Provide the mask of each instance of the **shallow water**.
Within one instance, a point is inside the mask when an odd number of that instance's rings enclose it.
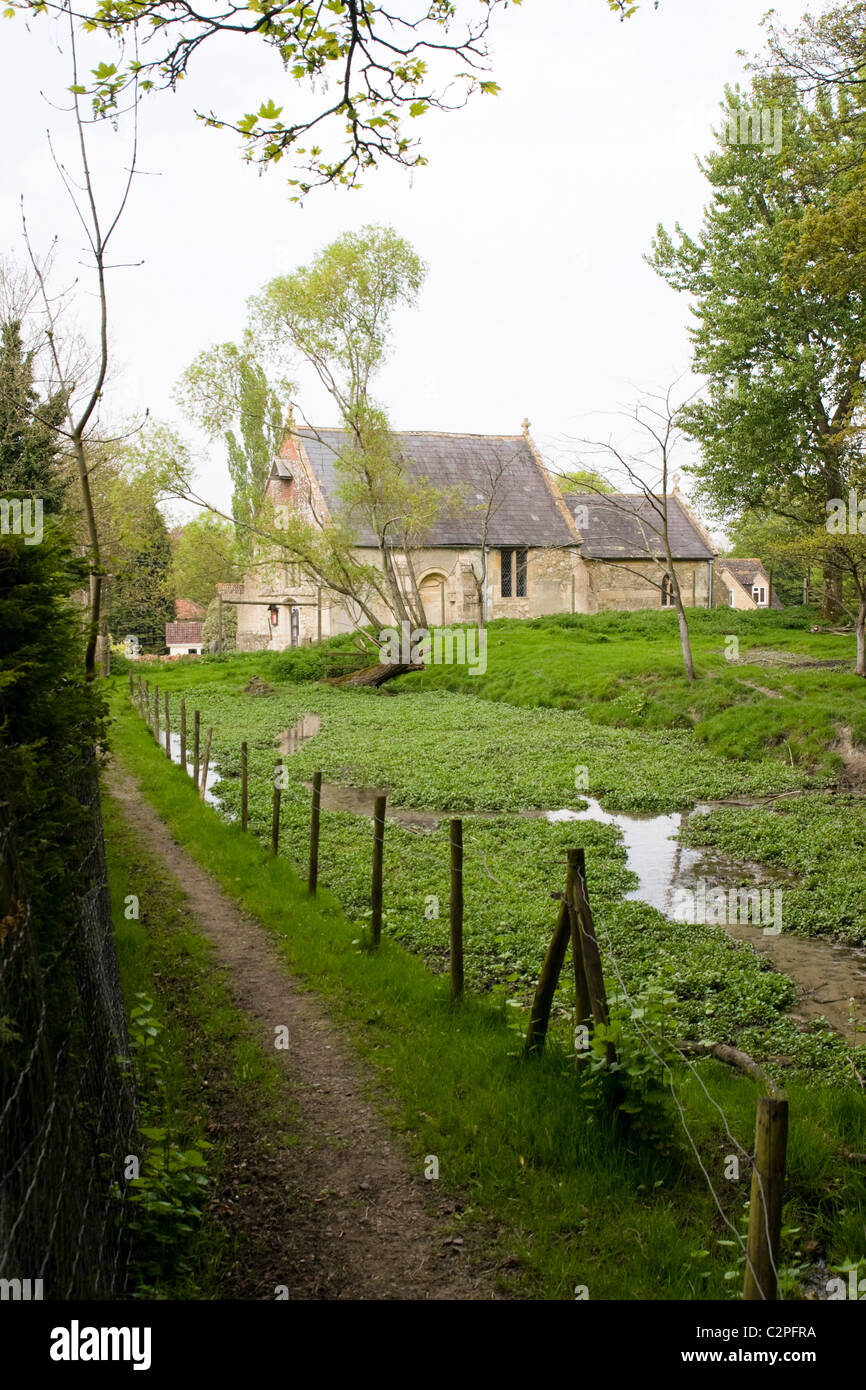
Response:
[[[640,881],[625,897],[647,903],[672,920],[689,921],[702,880],[707,893],[714,889],[779,887],[781,918],[784,925],[784,888],[795,880],[792,875],[736,860],[716,851],[686,846],[674,838],[688,819],[724,805],[764,805],[761,799],[722,803],[702,802],[686,812],[663,815],[630,815],[607,812],[590,798],[585,811],[562,810],[546,813],[550,821],[595,820],[618,827],[628,854],[628,865]],[[823,1016],[849,1040],[866,1041],[866,951],[822,939],[767,931],[763,919],[757,924],[744,913],[734,912],[717,925],[735,939],[748,942],[797,984],[798,996],[791,1016],[803,1020]]]
[[[278,741],[279,750],[282,756],[289,756],[297,752],[303,743],[319,733],[321,726],[321,718],[315,714],[308,714],[301,717],[292,727],[281,734]]]
[[[584,810],[525,811],[523,815],[555,822],[592,820],[615,826],[621,833],[629,867],[637,876],[639,884],[625,895],[627,899],[644,902],[672,920],[692,921],[692,907],[703,885],[705,890],[769,889],[768,909],[774,888],[782,889],[781,916],[784,924],[784,889],[794,876],[756,864],[738,861],[713,849],[686,846],[676,838],[687,819],[727,805],[752,806],[766,804],[768,798],[735,798],[725,802],[700,802],[688,811],[665,814],[608,813],[594,798],[582,797],[588,803]],[[861,1043],[866,1037],[866,951],[817,938],[799,937],[764,929],[770,913],[757,924],[736,911],[718,925],[732,937],[749,943],[797,984],[798,998],[791,1016],[803,1020],[823,1016],[845,1037]],[[375,797],[388,788],[363,788],[339,783],[322,783],[322,809],[372,816]],[[387,808],[387,817],[417,831],[433,830],[448,814],[397,806]],[[280,751],[291,754],[321,729],[321,719],[315,715],[306,715],[280,737]],[[504,813],[484,813],[486,818]]]
[[[638,876],[639,884],[625,896],[629,899],[643,901],[674,920],[689,920],[682,903],[682,890],[696,891],[699,881],[725,889],[733,887],[756,887],[782,883],[787,876],[771,873],[758,865],[740,863],[723,854],[682,844],[676,838],[684,823],[694,815],[705,813],[715,808],[713,803],[699,803],[691,811],[666,814],[607,813],[593,798],[585,798],[588,802],[587,809],[580,811],[562,810],[545,813],[550,821],[594,820],[619,828],[628,856],[628,867]]]
[[[204,799],[209,804],[218,808],[222,808],[222,804],[219,798],[215,796],[212,789],[219,780],[220,776],[219,770],[213,762],[209,760]],[[180,765],[180,746],[181,742],[179,733],[170,732],[170,741],[171,759],[175,764]],[[188,739],[187,752],[187,771],[192,777],[193,763],[191,745]],[[164,751],[164,732],[161,740]]]

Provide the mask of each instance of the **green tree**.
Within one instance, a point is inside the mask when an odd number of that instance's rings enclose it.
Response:
[[[613,487],[602,475],[591,469],[571,470],[555,475],[557,483],[563,493],[579,493],[583,492],[610,493],[614,491]]]
[[[220,622],[220,603],[216,597],[209,602],[203,625],[202,634],[205,651],[213,644],[219,644],[221,635],[222,640],[221,651],[226,652],[234,651],[236,646],[238,611],[234,603],[222,602]]]
[[[171,583],[172,552],[166,523],[155,502],[144,503],[140,529],[134,542],[116,564],[108,590],[107,609],[112,636],[117,640],[129,634],[138,634],[143,652],[158,653],[165,650],[165,624],[175,618],[175,597]]]
[[[0,324],[0,493],[18,492],[41,498],[47,511],[57,511],[62,503],[68,479],[66,462],[59,447],[62,439],[58,431],[65,419],[65,402],[59,393],[44,401],[40,400],[34,384],[32,354],[24,350],[20,322],[12,320]]]
[[[834,179],[833,197],[806,207],[798,237],[789,251],[788,269],[796,283],[839,299],[849,296],[862,307],[866,272],[866,182],[862,157],[851,159],[851,152],[862,152],[866,135],[866,0],[847,0],[816,15],[806,15],[792,31],[775,23],[771,13],[766,20],[769,54],[763,70],[784,72],[795,84],[802,98],[820,109],[832,111],[839,138],[828,156]]]
[[[217,583],[239,581],[243,575],[242,557],[239,553],[237,528],[229,522],[208,512],[203,512],[184,525],[174,548],[171,575],[171,587],[178,597],[187,598],[206,607],[215,596]]]
[[[290,388],[288,381],[271,386],[263,367],[257,359],[251,337],[247,334],[242,344],[224,343],[200,354],[185,372],[178,389],[177,398],[185,413],[203,428],[212,439],[222,435],[226,446],[228,467],[233,486],[232,515],[238,527],[237,542],[241,549],[247,545],[250,527],[258,511],[273,460],[284,438],[287,422],[283,401],[288,399]]]
[[[396,6],[369,0],[332,0],[316,5],[295,1],[265,8],[262,4],[204,9],[188,0],[122,0],[9,0],[9,11],[71,14],[87,28],[111,37],[118,45],[117,62],[101,62],[80,92],[90,91],[96,116],[113,116],[124,106],[131,90],[174,89],[188,74],[197,53],[213,46],[212,41],[231,36],[238,50],[244,38],[274,54],[290,81],[283,105],[269,97],[254,110],[234,116],[197,113],[206,125],[240,135],[246,158],[267,165],[290,157],[299,176],[289,179],[297,198],[321,183],[354,186],[364,174],[386,160],[411,169],[426,162],[414,133],[417,120],[430,110],[458,110],[476,93],[496,94],[499,86],[485,74],[489,67],[488,35],[495,11],[522,0],[482,0],[470,9],[454,0],[404,0]],[[632,0],[606,0],[609,8],[623,19],[639,8]],[[135,42],[146,23],[146,46]]]
[[[424,609],[411,555],[448,499],[431,486],[409,474],[384,411],[371,395],[372,380],[388,358],[393,317],[399,306],[414,306],[427,269],[413,248],[390,227],[371,225],[339,238],[293,274],[273,279],[251,304],[255,338],[273,349],[291,348],[312,366],[340,411],[346,439],[335,464],[342,515],[328,530],[324,550],[318,530],[298,516],[291,517],[282,538],[309,570],[311,555],[327,562],[330,580],[319,570],[311,570],[331,589],[350,582],[364,614],[372,622],[371,597],[382,599],[396,619],[425,627]],[[378,565],[362,565],[353,557],[354,536],[361,525],[372,531],[378,544]]]
[[[785,517],[806,530],[822,524],[828,502],[843,495],[844,480],[859,455],[863,413],[863,368],[866,352],[861,296],[835,290],[825,278],[798,273],[794,263],[813,212],[830,213],[850,189],[842,168],[859,162],[857,124],[824,89],[810,103],[787,72],[773,71],[755,76],[750,93],[730,92],[716,146],[701,166],[713,190],[700,233],[694,239],[678,225],[673,236],[659,226],[650,261],[661,276],[693,300],[694,367],[707,378],[705,396],[683,412],[684,423],[703,453],[695,468],[701,493],[716,516],[751,509]],[[838,611],[840,578],[828,556],[825,611]],[[777,123],[772,142],[754,138],[760,111]]]

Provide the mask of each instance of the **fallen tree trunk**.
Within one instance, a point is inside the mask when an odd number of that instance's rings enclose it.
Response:
[[[329,683],[339,686],[379,687],[388,681],[407,672],[424,670],[423,664],[383,663],[373,665],[337,678],[332,679]]]

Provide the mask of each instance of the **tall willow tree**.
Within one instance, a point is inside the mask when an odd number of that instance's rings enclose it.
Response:
[[[288,351],[310,364],[340,412],[345,439],[334,462],[342,519],[327,529],[333,554],[340,553],[347,566],[357,564],[352,554],[356,531],[365,526],[377,538],[378,566],[365,566],[365,580],[398,620],[422,628],[426,621],[412,555],[445,502],[438,490],[408,472],[384,410],[372,394],[373,380],[390,356],[392,319],[399,307],[415,305],[427,268],[410,244],[389,227],[370,225],[345,234],[323,249],[308,265],[272,280],[250,304],[254,335],[273,351]],[[301,542],[311,529],[296,520],[291,534]]]

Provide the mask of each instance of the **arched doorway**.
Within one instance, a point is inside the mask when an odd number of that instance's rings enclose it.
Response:
[[[419,588],[427,625],[432,627],[445,625],[445,594],[446,576],[440,572],[434,572],[427,575],[420,581]]]

